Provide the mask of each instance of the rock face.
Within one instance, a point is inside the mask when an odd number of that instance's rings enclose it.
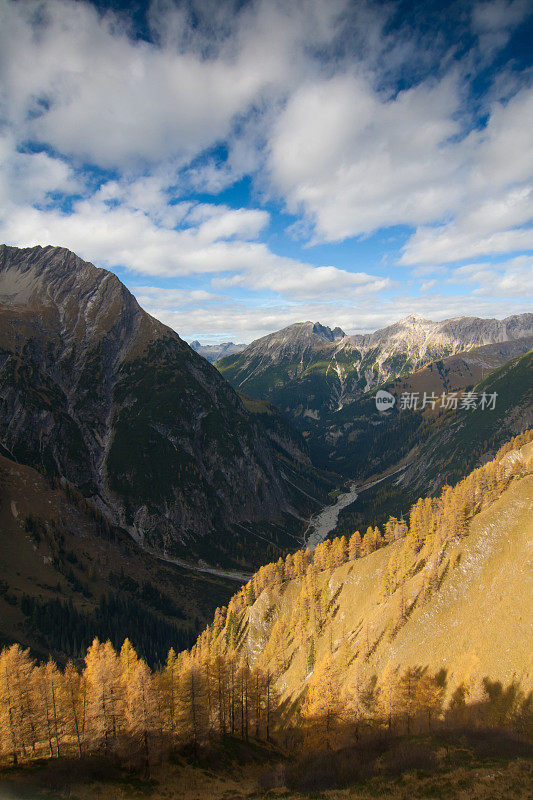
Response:
[[[209,535],[222,541],[232,523],[269,520],[292,507],[295,491],[287,485],[279,465],[282,457],[304,472],[311,469],[299,436],[278,425],[275,441],[215,368],[194,352],[176,333],[146,313],[115,275],[83,261],[67,249],[49,246],[21,249],[0,245],[0,440],[5,454],[52,477],[68,480],[94,501],[111,521],[127,529],[135,539],[149,547],[182,554],[184,546],[194,553],[195,542]]]
[[[236,387],[255,397],[267,399],[296,419],[313,418],[338,410],[379,386],[399,376],[408,374],[434,360],[485,345],[533,337],[533,314],[514,315],[503,320],[466,317],[434,322],[413,314],[390,326],[367,335],[347,335],[339,328],[331,329],[313,322],[299,323],[257,340],[249,345],[242,353],[221,359],[217,364],[222,374]]]
[[[197,340],[195,340],[190,343],[191,348],[202,356],[211,363],[214,363],[223,357],[236,354],[241,352],[245,349],[246,345],[241,343],[225,342],[217,344],[202,344]]]

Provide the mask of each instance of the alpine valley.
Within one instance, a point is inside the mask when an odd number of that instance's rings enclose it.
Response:
[[[533,315],[528,313],[500,320],[469,317],[433,322],[414,315],[373,334],[348,336],[338,328],[330,329],[318,323],[302,322],[251,343],[242,353],[223,358],[216,364],[224,376],[238,389],[273,402],[296,425],[308,443],[314,465],[355,480],[358,486],[384,481],[340,513],[338,530],[348,534],[349,529],[385,520],[388,514],[400,512],[423,493],[432,493],[453,480],[457,480],[497,450],[509,437],[520,433],[533,425],[533,375],[532,371]],[[464,392],[497,393],[495,408],[462,408],[461,398]],[[393,407],[384,413],[376,408],[375,397],[377,389],[384,389],[396,398]],[[440,398],[455,393],[458,408],[446,409]],[[402,395],[416,397],[416,403],[402,405]],[[434,401],[424,403],[424,395]]]
[[[112,598],[107,606],[108,631],[121,631],[140,616],[154,620],[152,638],[144,637],[143,652],[153,660],[161,657],[171,640],[186,643],[218,603],[226,601],[237,582],[266,561],[298,546],[310,515],[327,502],[339,480],[312,467],[305,440],[272,406],[240,397],[207,361],[195,353],[177,334],[144,312],[117,277],[58,247],[18,248],[4,246],[0,248],[0,496],[2,564],[0,636],[67,655],[76,654],[95,633],[95,617],[102,619],[102,597]]]
[[[213,560],[240,555],[234,541],[240,538],[247,555],[257,550],[246,524],[263,526],[286,517],[293,534],[309,507],[302,489],[318,492],[325,501],[331,484],[312,469],[303,439],[271,408],[246,406],[219,373],[167,327],[145,313],[115,275],[85,262],[65,249],[50,247],[21,250],[4,246],[0,250],[0,434],[5,453],[52,478],[67,481],[89,498],[111,523],[120,526],[145,547],[170,555],[191,556],[207,551]],[[228,533],[232,526],[241,526],[242,534]]]
[[[394,796],[397,784],[413,766],[435,777],[437,788],[462,780],[477,788],[486,780],[495,748],[504,746],[514,773],[497,779],[501,792],[530,779],[530,757],[532,668],[525,642],[531,640],[530,575],[533,448],[533,314],[498,320],[463,318],[436,323],[413,316],[374,334],[353,337],[318,324],[302,323],[266,337],[212,364],[141,307],[116,276],[59,247],[0,247],[0,644],[0,744],[14,765],[0,788],[39,791],[47,784],[48,766],[27,774],[18,761],[76,755],[82,771],[54,778],[64,797],[154,791],[153,778],[132,786],[141,769],[181,797],[226,797],[246,786],[253,792],[286,786],[298,793],[362,783],[375,793]],[[376,390],[387,389],[396,401],[388,411],[377,410]],[[205,756],[226,766],[205,774],[200,767]],[[474,408],[462,398],[483,396],[495,402]],[[434,399],[420,404],[401,404],[404,394]],[[457,408],[438,404],[441,394],[455,394]]]

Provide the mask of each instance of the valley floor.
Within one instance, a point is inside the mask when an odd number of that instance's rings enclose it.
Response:
[[[403,464],[398,468],[387,472],[371,479],[364,484],[359,486],[356,482],[352,483],[348,491],[339,494],[335,502],[325,507],[316,515],[312,517],[303,536],[303,545],[312,551],[332,533],[336,530],[341,512],[353,506],[361,493],[366,492],[405,469],[407,465]]]
[[[377,757],[372,744],[306,757],[298,761],[285,759],[273,748],[251,743],[227,742],[221,750],[202,757],[194,764],[178,756],[162,766],[153,768],[148,778],[96,759],[84,762],[74,760],[38,762],[21,768],[0,769],[0,800],[157,800],[260,800],[279,797],[288,800],[368,800],[381,797],[398,800],[529,800],[533,783],[533,748],[523,740],[494,731],[465,732],[449,731],[445,736],[433,735],[402,737],[391,740]]]

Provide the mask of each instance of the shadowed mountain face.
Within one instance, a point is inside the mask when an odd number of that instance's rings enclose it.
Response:
[[[386,328],[367,335],[346,336],[338,327],[332,330],[317,323],[306,322],[296,324],[251,343],[242,353],[221,359],[216,365],[233,386],[253,396],[267,399],[303,425],[306,418],[317,419],[341,409],[383,384],[400,376],[409,374],[430,362],[481,346],[517,340],[533,336],[533,314],[522,314],[501,320],[467,317],[434,322],[412,315]]]
[[[260,414],[250,413],[219,373],[168,328],[143,311],[134,298],[113,273],[96,268],[65,249],[54,247],[19,248],[0,246],[0,440],[9,456],[46,474],[68,480],[92,498],[111,521],[123,527],[145,545],[172,553],[193,554],[197,543],[208,534],[222,552],[230,525],[245,522],[262,522],[298,508],[297,490],[284,479],[288,467],[313,476],[302,440],[280,421],[263,427]]]

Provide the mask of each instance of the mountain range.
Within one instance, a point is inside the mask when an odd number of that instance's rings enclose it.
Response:
[[[268,560],[275,561],[301,545],[311,517],[330,504],[347,479],[373,484],[339,513],[336,531],[344,534],[399,514],[424,493],[436,494],[444,483],[457,480],[494,454],[503,441],[533,425],[532,353],[533,315],[527,314],[500,321],[469,318],[432,323],[413,316],[374,334],[347,337],[341,329],[303,322],[271,335],[212,365],[170,329],[146,313],[116,276],[59,247],[14,248],[3,245],[0,249],[0,553],[4,567],[0,589],[0,639],[21,641],[41,652],[52,650],[62,657],[85,650],[95,629],[117,641],[123,627],[134,632],[140,618],[150,620],[155,642],[139,638],[145,656],[156,663],[173,637],[185,647],[216,606],[226,604],[235,583]],[[394,393],[480,390],[498,394],[496,407],[484,411],[401,410],[379,413],[373,398],[378,385]]]
[[[346,335],[339,327],[331,329],[318,323],[306,322],[295,324],[254,341],[240,353],[220,359],[216,364],[223,375],[236,389],[270,401],[302,425],[307,418],[318,419],[343,408],[376,388],[401,376],[407,375],[434,361],[483,346],[533,338],[533,313],[509,316],[503,320],[463,317],[434,322],[413,314],[388,327],[369,334]],[[522,353],[529,347],[523,342]]]
[[[211,363],[213,363],[219,360],[223,357],[236,354],[242,352],[246,346],[245,344],[236,344],[232,342],[224,342],[217,344],[202,344],[197,340],[193,340],[190,344],[191,348],[205,358]]]

